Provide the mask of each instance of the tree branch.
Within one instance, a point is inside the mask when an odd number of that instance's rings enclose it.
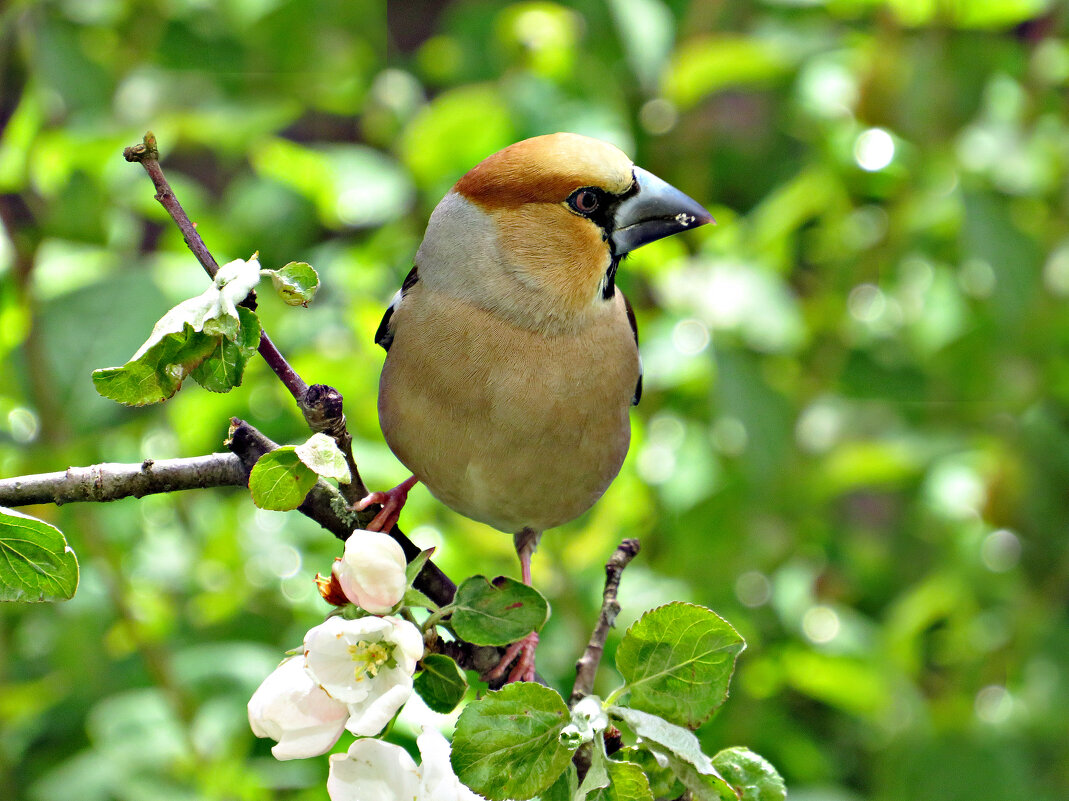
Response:
[[[337,489],[320,479],[297,509],[342,540],[347,539],[354,527],[353,519],[355,515]],[[264,453],[276,449],[277,445],[250,424],[237,418],[232,418],[229,438],[226,444],[249,470]],[[484,674],[497,664],[504,649],[486,646],[477,646],[460,640],[446,641],[439,639],[433,650],[450,655],[463,668]],[[441,607],[451,603],[457,586],[429,559],[414,582],[414,586]],[[389,534],[402,546],[407,560],[411,561],[421,550],[395,527]]]
[[[592,693],[596,673],[602,657],[607,636],[620,610],[617,595],[622,572],[640,550],[640,542],[636,539],[624,539],[606,564],[606,579],[603,594],[603,602],[599,617],[585,651],[576,664],[576,677],[569,705],[573,705],[586,696]]]
[[[139,464],[103,463],[87,467],[70,467],[67,471],[0,479],[0,506],[12,507],[46,503],[103,502],[158,493],[228,486],[247,486],[249,473],[261,455],[280,447],[249,424],[234,417],[227,443],[230,453],[217,453],[199,457],[145,461]],[[348,504],[335,487],[320,479],[297,510],[344,541],[359,524],[358,515],[350,510]],[[414,584],[417,588],[442,607],[452,602],[456,586],[438,567],[428,560]],[[401,545],[410,562],[421,550],[396,528],[390,533]]]
[[[122,154],[127,161],[139,163],[143,166],[156,188],[155,198],[167,211],[181,232],[187,245],[210,277],[215,278],[219,266],[176,197],[165,177],[159,162],[159,154],[155,137],[151,131],[146,133],[141,144],[125,148]],[[306,384],[280,353],[266,332],[262,331],[258,349],[265,361],[276,374],[300,406],[308,389]]]
[[[349,505],[354,505],[369,493],[360,477],[352,451],[352,439],[347,429],[342,396],[335,388],[319,384],[309,387],[282,355],[266,332],[262,331],[258,350],[265,361],[294,398],[313,431],[323,431],[334,438],[347,461],[353,480],[342,488],[342,492]],[[151,131],[146,133],[141,144],[125,148],[123,154],[126,161],[141,163],[157,190],[155,198],[167,211],[183,235],[185,242],[210,277],[214,277],[219,267],[168,183],[159,162],[159,153],[155,137]],[[375,505],[361,512],[358,519],[360,525],[367,525],[381,508]],[[254,293],[250,293],[251,303],[255,304]]]
[[[359,524],[358,515],[350,510],[348,504],[336,488],[320,479],[297,510],[314,520],[341,540],[345,540]],[[238,456],[249,472],[261,456],[280,447],[248,423],[233,417],[227,447]],[[455,584],[429,559],[413,585],[441,607],[451,603],[456,590]],[[421,550],[396,527],[389,534],[402,546],[407,560],[411,561]]]
[[[18,506],[48,503],[61,504],[75,502],[106,502],[128,497],[141,497],[151,494],[212,487],[247,485],[247,473],[240,459],[230,453],[217,453],[199,457],[161,460],[146,460],[140,464],[103,463],[87,467],[70,467],[66,471],[4,479],[0,479],[0,506]]]

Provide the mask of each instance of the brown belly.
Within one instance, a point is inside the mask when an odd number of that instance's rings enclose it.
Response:
[[[478,335],[457,327],[453,320],[420,313],[417,307],[407,320],[398,320],[397,333],[384,366],[379,395],[380,421],[388,444],[403,464],[441,501],[463,515],[510,533],[528,526],[540,531],[571,521],[592,506],[616,476],[626,455],[630,438],[629,407],[638,374],[637,349],[625,318],[579,336],[550,337],[499,323],[475,326]],[[419,347],[403,335],[411,324],[422,325]]]

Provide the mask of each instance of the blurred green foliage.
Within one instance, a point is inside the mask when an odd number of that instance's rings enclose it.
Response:
[[[645,167],[710,205],[720,224],[643,248],[625,263],[619,281],[637,308],[648,380],[622,476],[588,516],[546,536],[533,567],[554,608],[540,651],[540,670],[563,689],[595,619],[603,562],[622,536],[641,537],[645,550],[623,577],[621,627],[655,604],[678,598],[711,606],[748,639],[728,702],[703,732],[710,751],[739,742],[770,758],[800,801],[1000,798],[1055,801],[1069,797],[1069,374],[1064,357],[1069,340],[1069,14],[1055,0],[577,0],[573,2],[298,0],[8,0],[0,13],[0,468],[4,477],[105,461],[131,462],[221,450],[229,415],[246,416],[279,442],[302,442],[308,434],[286,394],[259,360],[250,363],[243,388],[220,396],[191,385],[162,407],[131,411],[95,394],[90,370],[125,361],[168,307],[205,289],[207,280],[154,200],[148,178],[119,154],[152,128],[173,186],[220,263],[258,251],[265,268],[305,260],[319,270],[324,286],[308,310],[262,299],[263,324],[304,377],[342,390],[364,480],[383,488],[405,477],[378,434],[374,396],[382,355],[371,342],[383,306],[408,270],[430,208],[455,179],[492,150],[529,135],[568,129],[613,140]],[[84,579],[75,600],[58,606],[0,607],[0,795],[17,799],[322,799],[326,762],[277,763],[247,729],[244,706],[255,685],[324,611],[311,580],[340,550],[332,538],[298,515],[258,511],[240,492],[209,491],[93,505],[25,509],[61,527],[80,555]],[[514,571],[511,538],[460,518],[417,489],[401,522],[452,576]],[[602,692],[618,684],[605,660]]]

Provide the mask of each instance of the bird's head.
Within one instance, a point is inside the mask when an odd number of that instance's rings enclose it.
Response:
[[[560,133],[523,140],[490,156],[462,177],[434,211],[417,259],[420,278],[524,324],[550,327],[582,317],[614,298],[616,266],[626,253],[651,241],[712,222],[710,214],[693,199],[633,163],[621,150],[605,142],[576,134]]]

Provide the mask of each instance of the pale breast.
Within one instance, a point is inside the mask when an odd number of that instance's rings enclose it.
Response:
[[[442,501],[461,514],[511,533],[528,526],[542,531],[582,515],[600,496],[619,471],[630,441],[629,409],[639,372],[638,353],[619,292],[589,324],[576,332],[550,336],[506,323],[490,313],[421,287],[399,307],[394,320],[395,335],[383,370],[379,398],[380,420],[387,442],[399,459]]]

